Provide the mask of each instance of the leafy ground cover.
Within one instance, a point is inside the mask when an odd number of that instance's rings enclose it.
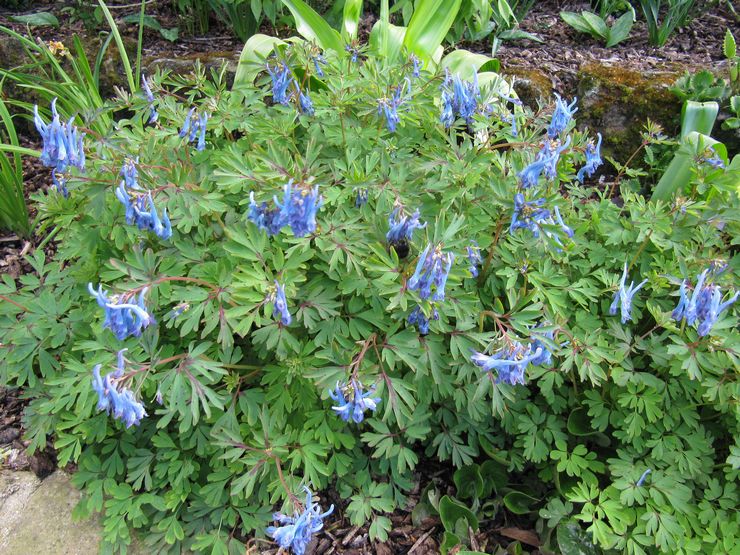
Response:
[[[728,552],[737,538],[736,308],[737,164],[720,143],[695,142],[685,187],[678,182],[665,202],[650,200],[638,169],[622,168],[613,186],[594,192],[592,179],[602,163],[598,130],[577,130],[570,97],[536,111],[521,106],[505,81],[492,72],[447,74],[412,56],[390,61],[364,51],[335,52],[302,43],[279,48],[229,87],[221,74],[149,75],[144,89],[120,94],[103,109],[120,117],[108,134],[93,131],[96,114],[83,112],[67,123],[42,106],[37,126],[43,137],[44,171],[60,185],[34,197],[45,229],[55,229],[56,254],[38,250],[27,260],[34,271],[3,282],[3,313],[2,381],[24,388],[33,400],[25,415],[31,449],[42,450],[52,435],[60,464],[78,464],[76,481],[88,495],[76,514],[104,513],[107,548],[124,548],[136,528],[154,550],[215,552],[261,550],[271,537],[300,553],[293,533],[316,532],[319,553],[333,546],[349,549],[367,533],[374,552],[523,549],[646,552]],[[68,135],[87,132],[85,167],[59,169],[58,134]],[[664,146],[665,138],[648,126],[642,151],[649,162]],[[322,507],[295,522],[271,514],[274,507],[304,516],[314,500]],[[322,494],[307,500],[303,486]]]

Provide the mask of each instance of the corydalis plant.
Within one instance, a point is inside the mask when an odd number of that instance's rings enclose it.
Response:
[[[127,224],[131,225],[136,224],[139,229],[154,232],[160,239],[165,240],[169,239],[172,234],[171,224],[166,207],[163,209],[161,220],[150,191],[145,194],[142,192],[134,193],[133,200],[127,191],[125,181],[122,181],[116,191],[116,196],[123,206],[125,210],[125,216]]]
[[[378,109],[377,111],[379,116],[385,116],[386,124],[388,131],[392,133],[396,131],[397,126],[400,121],[400,117],[397,110],[410,98],[411,82],[409,78],[406,78],[403,84],[397,86],[391,98],[385,97],[378,99]]]
[[[621,314],[621,323],[624,324],[628,321],[632,320],[632,300],[637,291],[646,284],[648,280],[646,279],[636,286],[631,282],[629,286],[626,286],[627,273],[628,269],[627,263],[625,263],[623,273],[617,290],[614,295],[613,301],[609,309],[609,314],[616,315],[618,306]]]
[[[133,300],[134,294],[125,294],[109,298],[100,284],[96,291],[90,282],[88,288],[89,293],[96,299],[100,307],[104,309],[105,318],[103,324],[103,329],[110,329],[118,339],[122,340],[130,336],[140,337],[143,329],[154,323],[154,318],[148,311],[145,305],[145,298],[148,288],[142,289],[136,302],[128,302]]]
[[[292,318],[288,309],[284,286],[275,279],[274,286],[268,294],[267,299],[269,302],[273,302],[273,317],[284,325],[290,325]]]
[[[53,185],[65,198],[69,195],[66,185],[66,172],[69,167],[75,167],[83,172],[85,168],[84,133],[79,133],[74,123],[74,116],[66,122],[61,122],[60,117],[56,109],[56,97],[51,102],[52,119],[47,125],[38,113],[38,106],[34,104],[34,124],[42,139],[43,143],[40,159],[44,166],[52,168]]]
[[[150,115],[148,123],[153,124],[158,120],[158,113],[154,105],[155,99],[152,91],[149,82],[143,73],[141,76],[141,82],[145,97],[149,105]]]
[[[418,290],[421,298],[426,299],[430,298],[434,301],[443,301],[445,298],[445,287],[454,260],[454,256],[451,252],[443,253],[441,244],[434,246],[430,243],[425,249],[420,256],[414,273],[407,283],[410,290]],[[436,288],[432,295],[432,287]]]
[[[209,118],[208,113],[204,112],[200,113],[196,113],[196,108],[193,107],[188,111],[182,127],[179,133],[179,137],[183,138],[187,137],[188,144],[197,140],[196,150],[201,151],[205,150],[205,140],[207,123]]]
[[[338,404],[331,408],[346,422],[351,420],[356,423],[362,422],[364,418],[366,409],[373,412],[377,409],[377,405],[381,402],[380,398],[371,396],[375,394],[375,388],[371,388],[365,392],[361,383],[357,379],[353,379],[348,383],[340,384],[338,381],[334,391],[329,391],[329,397]]]
[[[681,284],[679,294],[679,303],[672,313],[672,318],[678,322],[685,320],[688,325],[693,325],[698,321],[697,332],[700,337],[708,335],[718,319],[719,315],[732,305],[740,297],[740,292],[736,292],[726,301],[722,302],[723,294],[719,285],[712,283],[707,283],[707,276],[710,280],[721,272],[711,272],[706,269],[697,277],[696,285],[690,298],[688,296],[688,280],[684,280]]]
[[[125,367],[124,352],[128,349],[121,349],[117,355],[117,367],[115,371],[109,373],[103,378],[100,373],[102,365],[98,364],[93,369],[93,376],[92,385],[93,389],[98,395],[97,409],[112,414],[114,418],[119,419],[129,428],[140,423],[147,414],[142,403],[136,399],[134,393],[124,385],[124,373]]]
[[[289,226],[296,237],[302,237],[314,232],[317,226],[316,215],[323,203],[323,197],[319,195],[318,185],[313,187],[305,186],[294,187],[294,183],[291,178],[283,188],[283,199],[281,204],[276,195],[273,197],[274,207],[270,208],[265,201],[260,206],[255,202],[254,193],[250,191],[250,203],[247,218],[270,235],[276,235],[285,226]]]
[[[578,111],[576,97],[569,105],[555,92],[556,104],[550,124],[548,127],[547,132],[548,136],[552,139],[556,138],[565,130],[572,119],[573,115]]]
[[[330,515],[334,509],[333,504],[326,512],[322,512],[320,506],[313,502],[312,495],[308,488],[304,487],[306,494],[305,504],[301,513],[297,512],[291,517],[278,512],[274,513],[273,517],[281,526],[271,526],[266,529],[266,533],[273,538],[282,549],[290,549],[294,555],[304,555],[305,551],[313,536],[323,528],[323,519]]]
[[[468,125],[472,124],[473,117],[479,109],[479,104],[481,97],[480,89],[478,85],[477,72],[474,76],[472,82],[463,81],[458,75],[451,76],[446,69],[445,79],[440,88],[441,92],[441,111],[440,120],[446,128],[451,127],[457,118],[462,118]],[[486,112],[488,107],[482,106],[481,111]]]

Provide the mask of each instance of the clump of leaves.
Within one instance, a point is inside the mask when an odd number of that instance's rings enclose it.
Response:
[[[124,549],[137,528],[152,552],[243,551],[248,537],[264,538],[277,503],[285,515],[295,514],[304,484],[316,492],[332,486],[349,505],[325,518],[325,524],[343,513],[355,525],[370,523],[371,538],[385,541],[392,525],[387,513],[406,505],[423,457],[457,468],[458,498],[426,496],[444,520],[446,549],[466,542],[465,533],[502,507],[535,525],[546,545],[572,546],[576,542],[629,552],[730,549],[738,542],[738,501],[737,332],[732,305],[720,313],[707,336],[670,318],[682,284],[722,257],[728,264],[711,281],[726,292],[739,271],[731,240],[738,235],[737,161],[695,158],[689,187],[667,203],[640,196],[637,178],[622,179],[620,204],[575,179],[587,156],[595,168],[595,135],[574,130],[571,112],[558,111],[558,122],[519,106],[506,82],[490,71],[453,80],[430,68],[419,71],[411,58],[395,64],[342,51],[323,52],[298,44],[281,45],[255,83],[242,78],[229,91],[222,71],[206,76],[198,66],[190,79],[151,75],[152,103],[143,92],[109,101],[103,111],[128,115],[106,133],[88,137],[86,174],[68,176],[69,199],[53,193],[35,195],[45,227],[56,229],[57,253],[48,261],[40,250],[27,258],[35,271],[14,281],[4,275],[0,308],[0,379],[35,397],[25,415],[31,449],[41,449],[52,436],[61,465],[77,462],[76,484],[87,494],[74,512],[79,518],[102,512],[106,548]],[[98,364],[100,375],[148,413],[129,427],[100,398],[114,393],[92,377]],[[120,341],[109,329],[112,310],[131,319]],[[88,292],[88,283],[102,284],[110,300],[101,306]],[[166,209],[173,234],[158,233],[157,223]],[[645,286],[624,295],[626,275]],[[622,316],[609,314],[613,300],[621,302]],[[149,125],[152,106],[159,118]]]

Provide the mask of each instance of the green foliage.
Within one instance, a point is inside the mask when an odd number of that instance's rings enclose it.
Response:
[[[670,36],[676,28],[684,26],[688,22],[691,12],[696,4],[696,0],[668,0],[666,3],[661,0],[640,0],[639,3],[645,18],[648,29],[648,36],[650,44],[660,47],[664,46]]]
[[[671,90],[679,99],[683,101],[690,100],[698,102],[715,101],[720,101],[726,98],[730,90],[725,80],[720,77],[716,77],[713,73],[707,70],[701,70],[693,74],[687,72],[677,80]]]
[[[573,129],[553,178],[524,193],[556,207],[575,232],[572,238],[549,224],[538,239],[526,230],[509,233],[518,173],[534,159],[549,121],[548,112],[517,108],[518,136],[512,136],[508,111],[458,122],[448,131],[439,122],[439,71],[427,66],[412,82],[395,134],[388,131],[376,108],[411,73],[412,63],[373,56],[354,64],[345,50],[326,49],[323,79],[313,73],[314,45],[295,39],[279,43],[254,36],[248,67],[231,91],[219,70],[207,76],[199,65],[191,77],[151,76],[159,122],[145,127],[150,108],[143,94],[122,94],[100,108],[121,118],[87,137],[87,175],[69,178],[70,197],[36,194],[43,229],[55,230],[56,254],[48,261],[40,248],[26,257],[34,272],[0,283],[0,354],[0,382],[23,388],[33,399],[25,415],[31,450],[41,449],[52,437],[61,463],[76,462],[75,483],[86,493],[74,515],[103,514],[105,550],[124,550],[137,529],[151,552],[244,552],[246,538],[261,538],[275,508],[291,514],[302,484],[317,492],[331,488],[347,502],[345,514],[355,526],[368,522],[371,539],[385,540],[392,525],[387,513],[404,506],[425,461],[450,465],[457,497],[426,483],[412,520],[438,513],[446,531],[439,542],[449,551],[468,541],[470,531],[505,510],[536,527],[547,549],[573,553],[612,549],[627,553],[731,552],[740,539],[737,480],[740,463],[736,307],[726,310],[707,337],[670,319],[681,280],[694,277],[719,257],[727,260],[728,270],[716,279],[726,289],[737,282],[738,164],[716,142],[713,146],[729,167],[724,171],[702,162],[708,144],[696,133],[697,154],[689,158],[688,181],[680,197],[646,200],[636,177],[622,180],[619,201],[575,181],[590,135]],[[314,232],[298,238],[287,228],[271,238],[247,218],[250,191],[268,204],[290,178],[298,187],[317,186],[324,199]],[[420,253],[430,241],[457,255],[438,314],[424,337],[406,320],[414,307],[432,307],[408,286]],[[499,382],[470,361],[471,350],[494,353],[511,341],[527,341],[538,324],[553,355],[552,365],[529,366],[524,386]],[[126,223],[124,209],[114,196],[122,163],[138,157],[139,182],[170,215],[174,233],[167,242]],[[149,287],[145,302],[158,323],[121,342],[102,326],[103,312],[85,288],[90,281],[118,294]],[[90,374],[97,363],[109,374],[120,348],[127,348],[126,383],[150,414],[131,429],[98,408]],[[256,66],[275,50],[313,99],[314,117],[271,101],[271,79]],[[352,376],[375,388],[381,404],[359,424],[343,422],[332,409],[328,389]],[[419,210],[426,227],[415,232],[406,256],[385,244],[389,213],[398,205]],[[624,325],[608,309],[625,263],[632,279],[649,281],[633,299],[633,320]],[[198,151],[177,133],[191,105],[209,113],[205,150]],[[495,73],[481,73],[482,102],[504,110],[500,95],[508,87]],[[284,284],[291,325],[275,322],[270,291],[276,280]],[[476,279],[469,272],[465,249],[476,239],[483,259]],[[357,208],[357,192],[366,188],[369,202]],[[439,32],[422,49],[432,53]],[[637,486],[646,468],[653,472]]]
[[[629,10],[615,20],[613,24],[609,26],[603,17],[588,11],[582,11],[580,14],[575,12],[561,12],[560,16],[566,23],[578,31],[584,33],[589,34],[596,39],[600,39],[604,41],[607,48],[614,46],[627,38],[631,30],[635,20],[635,13],[633,8],[628,5]]]
[[[0,148],[0,228],[13,231],[25,237],[29,235],[31,228],[24,193],[21,154],[30,152],[19,146],[18,138],[13,120],[4,102],[0,100]]]

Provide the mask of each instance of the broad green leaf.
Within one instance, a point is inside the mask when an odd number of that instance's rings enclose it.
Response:
[[[684,103],[682,110],[682,122],[680,138],[684,139],[690,132],[696,132],[710,136],[719,110],[719,106],[717,102],[697,102],[689,100]]]
[[[736,47],[736,42],[732,33],[727,28],[725,35],[723,43],[723,51],[725,56],[728,60],[734,58],[737,52]]]
[[[606,43],[607,48],[611,47],[625,40],[629,35],[635,20],[635,14],[634,9],[632,9],[625,13],[617,19],[608,32],[608,39]]]
[[[59,21],[52,13],[46,12],[36,12],[38,13],[24,15],[10,16],[10,20],[19,23],[23,23],[31,27],[38,26],[48,26],[59,27]]]
[[[461,49],[453,51],[442,59],[440,64],[441,68],[447,68],[451,74],[458,74],[462,80],[471,80],[477,71],[489,71],[494,72],[498,71],[500,65],[498,60],[482,54],[474,53]]]
[[[539,500],[519,491],[511,491],[505,495],[503,501],[508,510],[516,514],[527,514],[535,510],[534,505]]]
[[[556,536],[559,549],[561,553],[571,555],[601,555],[602,551],[594,545],[591,539],[590,534],[581,529],[578,523],[573,521],[569,521],[560,524],[557,528]]]
[[[608,35],[609,30],[605,22],[602,18],[595,14],[584,10],[581,14],[583,19],[586,23],[592,30],[592,34],[602,38],[602,39],[606,39]]]
[[[373,27],[369,39],[370,49],[379,56],[384,58],[390,62],[397,60],[400,56],[407,28],[398,26],[379,20]]]
[[[439,510],[440,518],[446,530],[454,533],[458,520],[465,519],[470,527],[474,530],[478,530],[478,520],[474,513],[464,505],[446,495],[441,498],[439,505]]]
[[[327,22],[314,10],[302,0],[282,0],[283,4],[290,10],[295,20],[297,32],[307,39],[315,41],[322,49],[340,52],[344,52],[344,45],[340,35],[336,30],[331,28]]]
[[[593,30],[586,20],[582,16],[582,15],[575,12],[570,12],[564,11],[560,13],[561,18],[570,26],[576,30],[580,32],[588,34],[592,34]]]
[[[457,495],[461,498],[466,499],[476,499],[480,498],[483,492],[484,485],[480,467],[476,464],[470,464],[459,469],[454,473],[453,478],[457,491]]]
[[[437,51],[452,25],[459,10],[462,0],[421,0],[417,5],[404,38],[403,44],[409,52],[413,52],[422,59],[427,61],[432,60]]]
[[[359,20],[362,14],[363,0],[345,0],[343,15],[343,34],[344,38],[349,40],[357,38],[358,26]]]
[[[265,66],[265,61],[269,55],[273,52],[276,45],[285,45],[286,43],[280,39],[270,36],[262,34],[255,34],[247,40],[241,52],[234,81],[234,88],[241,85],[248,85],[252,83],[259,72],[263,70]]]

